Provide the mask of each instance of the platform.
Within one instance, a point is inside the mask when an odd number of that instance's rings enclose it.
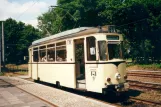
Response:
[[[10,77],[0,76],[0,80],[2,80],[12,84],[12,85],[21,89],[29,93],[53,104],[60,107],[113,107],[115,106],[106,103],[91,99],[87,98],[83,96],[78,95],[61,90],[51,87],[36,83],[29,81],[16,77]]]
[[[0,80],[0,107],[51,107],[54,105],[51,105],[34,96],[23,91],[19,89],[13,85],[10,84],[5,82],[6,81]]]

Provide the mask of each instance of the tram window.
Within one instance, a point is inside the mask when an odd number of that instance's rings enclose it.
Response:
[[[38,48],[34,48],[33,51],[33,62],[38,62]]]
[[[43,46],[39,47],[39,49],[45,49],[46,47],[47,46]]]
[[[106,41],[98,41],[99,52],[100,60],[106,61],[107,59],[107,52]]]
[[[39,49],[40,61],[40,62],[44,62],[47,61],[46,50],[46,46],[41,46]]]
[[[47,46],[48,50],[47,48],[47,60],[50,61],[55,61],[55,44],[51,44]]]
[[[49,44],[51,45],[47,45],[47,48],[55,48],[55,44]]]
[[[66,61],[66,42],[59,42],[61,43],[57,43],[56,46],[56,61]]]
[[[108,48],[109,58],[110,60],[116,58],[116,59],[120,59],[121,58],[122,59],[123,58],[122,54],[122,50],[121,45],[122,47],[121,43],[116,43],[118,44],[114,43],[108,43]]]
[[[86,38],[87,48],[87,60],[90,61],[95,61],[96,59],[96,48],[95,41],[95,37],[91,36],[93,37],[88,37]]]

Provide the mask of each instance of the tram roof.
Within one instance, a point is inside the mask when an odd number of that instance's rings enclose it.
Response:
[[[53,35],[40,39],[33,41],[31,46],[30,47],[34,46],[48,42],[55,40],[57,40],[73,37],[83,35],[95,33],[116,33],[115,26],[113,25],[106,25],[108,26],[96,27],[81,27],[69,30]]]
[[[46,41],[53,39],[65,37],[68,35],[75,34],[86,30],[94,28],[95,27],[79,27],[81,28],[77,28],[70,30],[65,31],[54,35],[51,35],[51,36],[40,39],[36,40],[33,42],[32,41],[32,45],[35,45],[43,42]]]

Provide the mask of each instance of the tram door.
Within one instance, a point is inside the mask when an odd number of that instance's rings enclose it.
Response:
[[[74,51],[75,49],[75,60],[76,64],[75,66],[75,70],[76,74],[75,72],[76,76],[76,88],[83,89],[87,88],[86,87],[85,71],[85,66],[84,57],[84,38],[80,39],[77,39],[74,41],[75,47]]]
[[[98,70],[98,62],[97,58],[96,54],[97,56],[96,45],[97,47],[96,42],[96,38],[93,36],[88,36],[90,37],[86,37],[85,49],[86,51],[86,66],[85,64],[86,72],[86,88],[88,91],[99,92],[103,89],[99,90],[101,86],[100,86],[102,78],[101,72],[100,71],[102,70]],[[103,69],[102,67],[101,69]]]

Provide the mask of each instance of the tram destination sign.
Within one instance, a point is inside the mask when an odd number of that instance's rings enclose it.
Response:
[[[112,35],[108,35],[106,36],[107,40],[119,40],[119,36]]]

